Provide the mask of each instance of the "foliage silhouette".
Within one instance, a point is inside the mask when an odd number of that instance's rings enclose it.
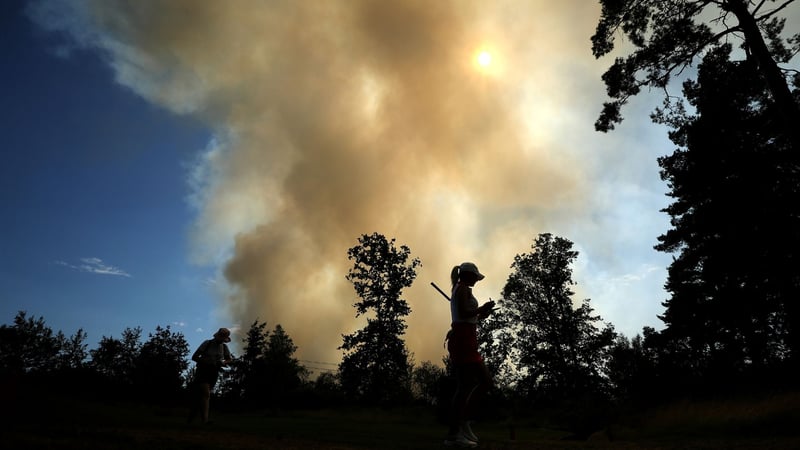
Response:
[[[172,331],[168,325],[165,329],[157,325],[154,333],[150,333],[148,339],[141,347],[135,359],[133,374],[133,382],[137,392],[151,401],[170,402],[181,398],[182,388],[185,383],[183,375],[188,367],[187,356],[189,352],[189,346],[182,333]]]
[[[708,380],[697,389],[719,388],[734,380],[768,376],[773,383],[784,362],[792,359],[795,366],[800,355],[800,311],[797,300],[800,288],[795,272],[800,254],[800,194],[797,189],[800,180],[797,170],[800,157],[782,133],[779,117],[784,113],[770,97],[767,83],[755,60],[731,61],[731,46],[723,45],[708,53],[699,68],[697,80],[684,83],[684,96],[696,112],[691,116],[685,107],[660,112],[654,117],[672,128],[670,137],[679,147],[673,154],[659,159],[662,178],[668,183],[673,203],[664,210],[671,216],[672,228],[658,238],[657,250],[677,254],[669,269],[666,288],[671,294],[660,317],[667,326],[662,333],[665,344],[662,359],[673,362],[672,370]]]
[[[90,366],[110,384],[117,389],[121,390],[132,386],[136,360],[141,349],[141,327],[128,328],[122,331],[121,339],[103,336],[99,343],[98,348],[90,351],[91,359]]]
[[[666,90],[672,78],[680,74],[706,52],[732,39],[741,39],[742,47],[766,83],[779,111],[778,121],[782,124],[783,135],[789,136],[795,151],[800,151],[800,109],[796,100],[792,95],[787,80],[778,64],[788,62],[800,48],[799,34],[786,41],[779,36],[785,21],[779,14],[795,0],[789,0],[772,9],[762,8],[766,2],[750,2],[743,0],[697,1],[674,1],[652,0],[637,1],[601,0],[602,12],[595,33],[591,38],[593,55],[598,58],[611,53],[615,46],[615,40],[621,31],[634,48],[626,57],[618,57],[602,77],[611,101],[605,103],[595,128],[600,131],[608,131],[622,121],[621,107],[646,87]],[[728,25],[734,17],[738,25]]]
[[[587,298],[577,308],[573,305],[572,276],[571,266],[578,254],[569,240],[544,233],[537,237],[530,253],[515,256],[512,266],[513,271],[506,283],[494,314],[485,320],[481,333],[482,350],[493,367],[509,366],[505,372],[512,376],[508,381],[513,385],[516,395],[537,401],[558,403],[587,395],[606,396],[607,384],[604,376],[610,348],[615,337],[612,325],[602,323],[600,317],[593,314]]]
[[[345,352],[340,367],[340,380],[343,390],[348,397],[369,402],[386,403],[408,398],[411,368],[408,351],[402,338],[407,326],[404,319],[411,311],[406,301],[401,298],[402,290],[412,284],[416,276],[416,269],[422,263],[416,258],[410,258],[410,249],[406,246],[395,247],[395,239],[388,240],[382,235],[375,233],[358,237],[359,245],[348,249],[348,259],[355,261],[346,278],[352,283],[359,299],[354,305],[357,317],[368,314],[366,327],[348,335],[343,335],[343,343],[339,348]]]
[[[6,374],[43,373],[55,370],[59,364],[59,356],[62,351],[65,340],[62,333],[54,334],[52,329],[46,325],[43,317],[36,318],[28,317],[26,312],[20,310],[13,320],[13,326],[0,325],[0,340],[3,344],[0,348],[0,370]],[[82,330],[79,331],[75,338],[80,342]],[[79,352],[81,343],[79,342],[77,351]],[[66,361],[74,358],[67,356]]]
[[[246,333],[242,357],[231,363],[231,370],[223,374],[219,388],[220,394],[228,400],[240,403],[249,408],[257,408],[281,406],[288,406],[308,380],[308,372],[293,355],[297,349],[292,340],[279,323],[271,332],[266,329],[267,323],[255,320]]]
[[[412,394],[415,398],[428,405],[435,405],[439,400],[439,384],[442,378],[446,376],[445,370],[429,361],[425,361],[421,364],[412,368],[411,381]]]

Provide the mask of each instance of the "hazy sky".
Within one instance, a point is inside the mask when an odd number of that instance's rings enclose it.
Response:
[[[0,26],[2,163],[0,170],[2,323],[23,309],[69,334],[84,327],[92,349],[103,335],[117,337],[126,326],[142,326],[146,334],[162,324],[184,332],[193,348],[220,326],[245,329],[255,320],[283,326],[295,342],[300,360],[337,363],[342,334],[362,327],[354,311],[355,293],[344,277],[351,266],[346,253],[362,234],[378,232],[408,247],[422,262],[415,285],[403,293],[412,308],[406,340],[416,361],[441,361],[450,308],[429,283],[448,289],[451,266],[473,260],[488,277],[474,288],[479,299],[498,298],[516,254],[529,252],[535,236],[546,231],[573,241],[579,254],[574,270],[576,301],[589,298],[597,313],[629,337],[647,326],[660,327],[666,268],[672,258],[651,248],[668,228],[666,186],[660,181],[656,158],[674,150],[663,128],[650,123],[648,115],[660,102],[660,92],[638,98],[624,110],[626,121],[609,135],[593,131],[605,92],[600,76],[612,59],[594,60],[589,41],[599,16],[599,5],[590,0],[538,1],[176,1],[3,2]],[[492,57],[484,67],[475,58],[482,49]]]

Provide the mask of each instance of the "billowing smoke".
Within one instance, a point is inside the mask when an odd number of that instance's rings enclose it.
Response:
[[[203,121],[214,131],[214,138],[197,162],[191,183],[198,216],[192,232],[196,261],[219,265],[226,287],[223,302],[232,319],[246,329],[256,319],[283,326],[298,346],[301,359],[339,361],[341,337],[362,325],[354,316],[355,293],[345,277],[352,264],[345,254],[361,234],[378,232],[408,247],[423,262],[415,285],[404,293],[412,308],[406,340],[417,361],[441,362],[443,336],[449,326],[448,304],[428,285],[432,280],[448,291],[451,266],[473,260],[488,277],[475,289],[479,298],[498,297],[514,255],[528,251],[535,235],[574,218],[585,201],[587,174],[569,136],[575,125],[589,133],[602,92],[586,93],[600,85],[569,84],[566,74],[599,70],[587,50],[597,10],[585,2],[453,1],[410,0],[284,1],[122,1],[100,0],[84,11],[71,11],[93,30],[75,34],[79,41],[105,49],[120,82],[151,101]],[[473,55],[482,47],[492,52],[492,66],[476,67]],[[577,114],[570,104],[585,108]]]

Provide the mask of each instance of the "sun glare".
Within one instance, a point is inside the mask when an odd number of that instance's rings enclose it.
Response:
[[[487,50],[479,51],[476,57],[476,61],[478,65],[485,68],[491,65],[492,61],[492,56]]]
[[[499,61],[491,48],[484,46],[476,48],[472,54],[471,65],[472,69],[484,76],[498,76],[500,69],[498,65]]]

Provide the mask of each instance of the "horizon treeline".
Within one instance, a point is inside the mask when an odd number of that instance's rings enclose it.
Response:
[[[675,329],[668,327],[659,332],[645,327],[641,336],[625,337],[594,313],[589,299],[574,302],[572,267],[579,255],[570,240],[545,233],[536,236],[530,252],[517,255],[494,313],[481,324],[479,334],[480,349],[497,383],[485,416],[497,418],[546,413],[557,424],[580,433],[591,432],[620,412],[638,410],[686,399],[772,392],[796,388],[796,379],[785,372],[793,356],[785,347],[775,347],[776,353],[758,364],[738,353],[727,355],[731,364],[723,366],[719,361],[687,360],[687,354],[676,350]],[[354,263],[346,278],[352,283],[359,298],[355,316],[368,315],[366,327],[342,338],[343,359],[336,370],[324,371],[315,379],[309,379],[310,372],[295,356],[297,348],[280,323],[271,328],[256,319],[242,338],[242,354],[223,372],[214,394],[218,407],[233,411],[273,408],[289,409],[368,405],[392,406],[419,405],[435,408],[441,419],[455,385],[446,357],[442,367],[428,360],[416,365],[404,342],[405,317],[413,311],[402,297],[402,290],[412,285],[421,262],[411,256],[411,250],[378,233],[362,236],[347,255]],[[43,317],[35,318],[20,310],[10,325],[0,325],[0,379],[7,387],[12,400],[25,398],[33,392],[101,401],[130,401],[166,405],[184,405],[193,373],[188,344],[181,333],[160,325],[144,339],[141,327],[126,328],[118,338],[103,336],[96,349],[88,349],[85,332],[80,328],[72,337],[48,327]],[[71,388],[65,393],[60,387],[66,382]]]

